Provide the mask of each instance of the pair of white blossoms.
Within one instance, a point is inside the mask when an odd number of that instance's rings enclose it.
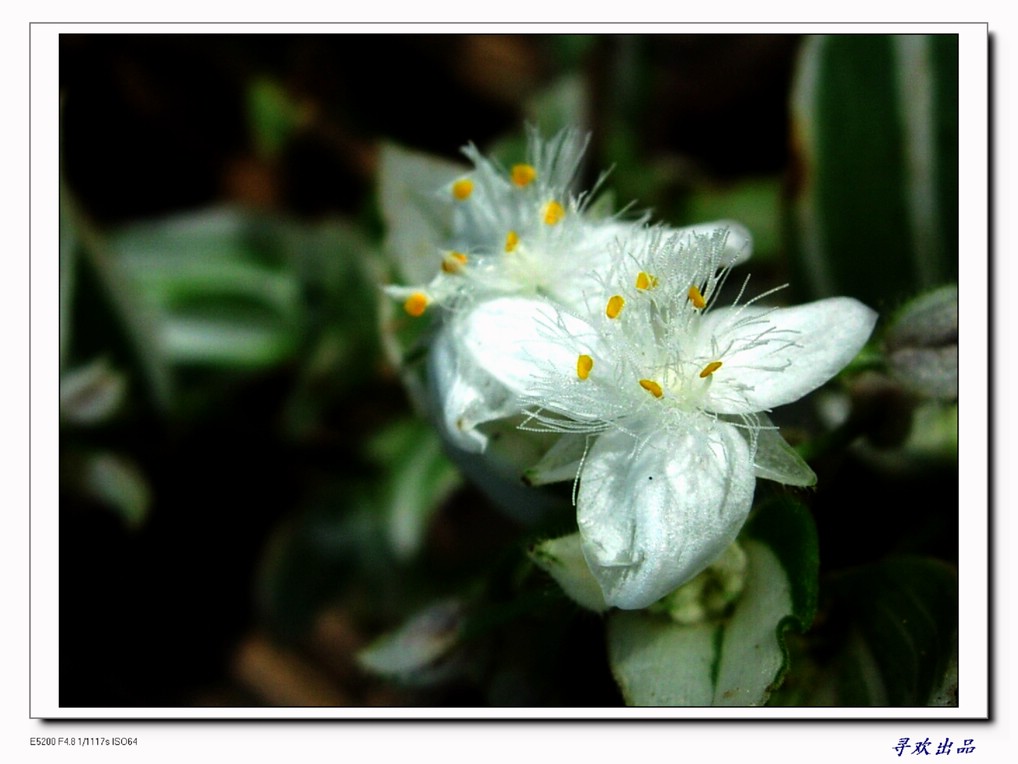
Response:
[[[569,129],[546,142],[530,132],[527,163],[504,170],[469,146],[463,150],[475,168],[438,191],[450,209],[447,241],[435,242],[442,266],[427,286],[386,288],[414,317],[441,305],[444,321],[429,350],[429,375],[447,437],[459,448],[482,452],[488,440],[478,425],[523,414],[525,428],[561,432],[563,436],[531,474],[536,482],[578,478],[574,494],[583,555],[609,606],[632,609],[648,606],[703,571],[734,541],[750,510],[757,476],[797,486],[813,485],[816,477],[766,418],[767,410],[796,400],[828,381],[857,355],[873,329],[877,314],[853,298],[831,298],[792,308],[763,307],[759,297],[743,301],[745,281],[730,305],[716,305],[731,268],[750,256],[751,239],[744,227],[727,221],[676,229],[592,214],[588,195],[569,192],[587,141]]]

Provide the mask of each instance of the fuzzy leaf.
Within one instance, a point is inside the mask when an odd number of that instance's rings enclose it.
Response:
[[[903,307],[894,318],[884,338],[888,368],[892,376],[906,388],[919,395],[946,400],[956,400],[958,389],[958,290],[956,285],[949,285],[920,296]]]

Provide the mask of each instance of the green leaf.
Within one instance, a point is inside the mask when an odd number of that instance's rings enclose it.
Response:
[[[396,559],[406,560],[414,556],[421,547],[429,522],[441,505],[462,482],[458,471],[443,453],[440,441],[433,428],[423,421],[414,419],[396,422],[373,438],[367,445],[367,454],[386,469],[378,511],[386,518],[386,530],[388,539]]]
[[[106,359],[99,358],[85,366],[63,372],[60,378],[60,416],[66,421],[82,425],[97,424],[111,417],[123,402],[127,385],[126,380],[123,375],[113,370]]]
[[[371,511],[371,501],[364,485],[341,477],[302,501],[302,512],[288,518],[275,529],[265,548],[255,583],[255,599],[261,616],[272,629],[284,639],[296,639],[305,634],[322,608],[346,591],[356,573],[374,565],[384,569],[391,576],[392,561],[387,548],[381,540],[377,520]],[[377,584],[371,594],[385,601],[385,595],[379,596]]]
[[[295,225],[286,229],[286,250],[297,254],[297,274],[304,286],[308,336],[295,360],[298,365],[297,379],[287,402],[284,416],[286,430],[297,439],[313,438],[320,434],[328,421],[337,401],[368,384],[376,384],[380,363],[379,304],[388,302],[380,293],[379,254],[376,246],[358,228],[335,221],[328,221],[315,226]]]
[[[152,400],[159,408],[167,409],[173,397],[175,385],[171,368],[161,349],[159,320],[152,307],[147,304],[107,236],[101,232],[80,208],[76,199],[66,184],[62,182],[60,190],[61,215],[66,219],[62,226],[71,237],[71,229],[80,245],[81,263],[87,263],[99,283],[103,296],[111,307],[126,335],[146,383]],[[70,320],[71,297],[69,292],[61,305],[62,321]],[[65,238],[63,245],[72,246],[72,242]]]
[[[544,486],[536,487],[527,483],[525,476],[529,468],[539,463],[559,439],[560,434],[528,431],[519,429],[523,416],[497,420],[483,424],[480,428],[488,438],[488,445],[483,453],[470,452],[448,443],[448,453],[462,473],[490,499],[504,513],[518,522],[530,526],[543,522],[576,517],[568,496]]]
[[[779,496],[762,504],[751,517],[743,531],[743,535],[763,542],[778,556],[789,584],[792,601],[792,615],[800,630],[805,631],[815,618],[819,594],[819,542],[812,515],[804,505],[786,496]]]
[[[959,410],[957,402],[950,404],[933,401],[928,401],[918,405],[914,412],[912,430],[902,450],[904,456],[919,463],[928,465],[932,462],[957,464],[958,452],[958,420]]]
[[[551,136],[565,128],[580,128],[590,124],[589,90],[581,76],[569,75],[560,78],[531,98],[526,105],[528,120],[534,123],[544,136]]]
[[[891,350],[907,347],[934,347],[957,343],[958,327],[958,287],[954,283],[920,295],[905,304],[892,318],[884,336],[884,344]]]
[[[838,629],[846,635],[832,670],[838,703],[842,705],[915,706],[952,704],[957,698],[957,648],[958,586],[956,571],[941,561],[916,557],[898,557],[867,566],[840,576],[831,582],[832,598],[844,621]]]
[[[811,622],[816,608],[817,547],[815,529],[807,510],[795,502],[785,498],[766,503],[745,530],[745,541],[741,542],[748,560],[743,589],[731,612],[722,618],[682,624],[649,611],[613,612],[608,619],[609,660],[626,702],[631,705],[674,706],[749,706],[763,704],[788,669],[788,654],[784,634],[792,625],[803,631]]]
[[[713,624],[679,625],[664,618],[639,611],[621,611],[610,614],[607,624],[607,634],[611,667],[627,704],[634,706],[714,706],[715,694],[715,666],[720,639],[723,633],[722,626]]]
[[[549,50],[556,60],[558,69],[562,71],[576,70],[581,68],[583,64],[596,49],[598,42],[598,36],[589,34],[556,34],[545,37]]]
[[[435,603],[414,615],[395,631],[384,635],[357,654],[357,662],[364,669],[378,675],[412,684],[427,684],[445,678],[446,670],[451,667],[448,660],[455,647],[459,644],[463,633],[464,613],[463,603],[454,599]]]
[[[796,274],[795,287],[813,298],[838,294],[854,296],[881,310],[920,289],[957,279],[957,80],[950,63],[957,60],[957,38],[950,35],[836,35],[811,37],[803,47],[792,98],[796,169],[791,232],[795,237],[791,251]]]
[[[157,353],[168,363],[225,366],[264,366],[279,362],[293,355],[299,338],[302,315],[300,285],[287,260],[285,227],[229,210],[211,210],[197,214],[132,224],[116,230],[108,240],[129,283],[155,324]]]
[[[87,455],[81,467],[80,484],[86,493],[117,512],[128,526],[135,527],[141,525],[147,516],[152,503],[152,494],[146,478],[138,467],[130,458],[110,452],[95,452]]]
[[[957,399],[958,375],[958,290],[956,285],[949,285],[924,294],[906,304],[894,317],[884,336],[884,343],[888,371],[899,384],[918,395],[945,400]]]
[[[603,612],[607,609],[602,591],[598,582],[591,572],[582,553],[580,535],[577,533],[555,539],[551,539],[538,543],[528,553],[535,564],[551,575],[569,598],[584,608],[597,612]]]
[[[299,127],[309,119],[309,111],[291,97],[279,83],[267,78],[259,78],[248,84],[246,91],[247,110],[257,153],[264,158],[273,158],[279,155]]]

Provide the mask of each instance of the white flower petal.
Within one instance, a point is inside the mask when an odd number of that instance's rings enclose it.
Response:
[[[464,169],[459,165],[389,144],[381,147],[379,162],[379,197],[382,214],[387,227],[385,250],[398,269],[401,279],[408,283],[422,283],[430,279],[436,270],[435,253],[437,244],[446,238],[451,224],[451,210],[429,193],[431,189],[442,187],[463,173]]]
[[[698,355],[706,359],[723,361],[723,365],[712,375],[711,386],[704,399],[704,408],[718,413],[733,414],[758,412],[795,401],[828,381],[851,361],[869,338],[878,316],[874,311],[852,298],[836,297],[790,308],[734,307],[717,309],[704,316],[698,337]]]
[[[454,340],[448,325],[436,337],[430,347],[428,358],[428,384],[434,406],[433,415],[440,425],[443,436],[457,447],[469,452],[482,452],[487,444],[487,437],[475,429],[478,424],[516,414],[515,397],[498,381],[464,355],[460,344]]]
[[[589,301],[599,301],[603,290],[603,274],[609,272],[627,242],[642,231],[640,223],[609,219],[595,222],[584,222],[567,248],[546,254],[550,261],[547,267],[555,267],[559,271],[554,284],[547,286],[547,294],[567,309],[586,314]]]
[[[598,355],[599,340],[594,330],[584,322],[558,310],[548,302],[539,299],[519,297],[505,297],[482,302],[458,319],[452,327],[467,359],[519,396],[532,393],[536,381],[547,378],[549,371],[575,369],[578,355],[584,353]]]
[[[699,416],[682,432],[661,431],[639,447],[637,439],[618,431],[602,434],[591,448],[581,478],[578,499],[578,522],[585,556],[610,605],[626,609],[644,608],[704,570],[735,539],[750,509],[755,482],[748,444],[733,425]]]

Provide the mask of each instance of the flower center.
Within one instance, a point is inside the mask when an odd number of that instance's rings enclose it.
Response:
[[[665,397],[670,404],[681,411],[689,412],[702,408],[702,402],[711,385],[713,376],[723,365],[722,361],[714,360],[700,368],[691,361],[683,361],[666,367],[663,378],[662,394],[655,397]],[[642,379],[639,384],[645,385]]]

